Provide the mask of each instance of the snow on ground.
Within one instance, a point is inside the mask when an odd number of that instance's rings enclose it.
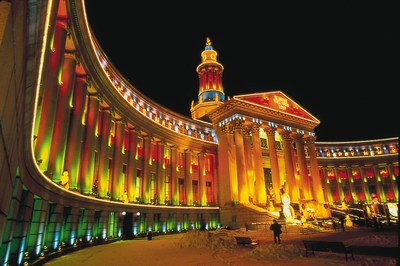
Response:
[[[242,231],[238,230],[218,230],[216,231],[190,231],[184,234],[180,240],[178,245],[182,248],[207,248],[215,251],[222,250],[228,250],[240,248],[236,243],[234,236],[242,236],[246,234]],[[271,243],[257,246],[253,248],[249,248],[248,251],[243,253],[242,258],[246,258],[255,261],[263,261],[267,262],[272,260],[276,262],[279,261],[298,261],[297,265],[303,265],[300,261],[305,258],[305,254],[304,249],[295,244],[278,244]],[[359,255],[354,262],[350,258],[347,263],[344,259],[344,255],[339,253],[331,253],[319,252],[319,256],[315,259],[323,263],[325,259],[328,264],[337,260],[336,265],[352,265],[373,266],[377,265],[386,266],[398,266],[396,258],[387,258],[383,257]],[[372,233],[361,237],[346,240],[346,244],[354,245],[371,246],[379,244],[379,246],[396,246],[398,242],[398,237],[393,231],[391,235],[383,234],[377,232],[376,234]]]
[[[308,234],[292,232],[282,234],[282,244],[278,245],[273,243],[272,233],[263,231],[230,230],[222,229],[214,231],[189,231],[185,233],[154,236],[151,241],[144,238],[138,238],[133,240],[119,241],[104,245],[98,245],[67,254],[46,263],[43,265],[60,266],[82,265],[87,266],[120,265],[173,266],[285,266],[398,266],[397,258],[392,258],[355,254],[355,260],[350,259],[346,262],[344,253],[318,252],[305,258],[305,251],[302,243],[302,239],[319,239],[325,241],[341,241],[347,245],[362,246],[377,246],[398,247],[398,232],[394,230],[390,231],[376,231],[371,228],[359,228],[346,231],[317,232]],[[237,246],[234,236],[248,236],[259,241],[259,246],[253,247],[247,247]]]

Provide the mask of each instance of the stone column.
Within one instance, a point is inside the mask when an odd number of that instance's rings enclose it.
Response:
[[[236,163],[236,151],[233,132],[233,127],[231,124],[227,124],[220,127],[221,136],[219,136],[219,145],[218,158],[219,168],[218,193],[220,205],[224,206],[225,204],[239,201],[238,182]]]
[[[57,19],[56,22],[52,49],[49,58],[49,62],[47,66],[46,72],[42,80],[44,86],[41,104],[37,114],[38,123],[35,146],[35,155],[37,160],[42,160],[38,167],[48,174],[47,169],[50,157],[50,145],[52,141],[55,121],[59,94],[59,88],[61,83],[61,79],[59,79],[60,73],[62,70],[67,32],[66,20]]]
[[[378,179],[381,179],[380,174],[378,170],[376,165],[374,165],[373,168],[374,173],[375,177],[377,196],[379,202],[385,202],[386,200],[386,195],[382,185],[382,182]]]
[[[327,202],[333,202],[333,200],[332,191],[331,191],[329,178],[327,174],[327,169],[325,168],[323,168],[323,177],[321,177],[321,182],[323,189],[325,192],[325,197]],[[329,180],[329,184],[328,182]]]
[[[127,188],[128,198],[129,202],[133,202],[136,201],[136,197],[139,197],[139,195],[136,195],[136,188],[137,168],[136,164],[137,160],[136,155],[137,157],[137,142],[136,129],[134,128],[129,128],[128,135],[129,133],[129,141],[128,156],[127,177]]]
[[[265,180],[263,164],[262,159],[262,154],[260,137],[259,132],[259,124],[253,122],[252,127],[252,132],[253,148],[254,169],[255,179],[255,192],[257,204],[263,206],[269,205],[269,201],[267,198],[267,193],[270,193],[266,187]]]
[[[80,77],[82,76],[76,78],[74,94],[73,99],[73,107],[72,112],[71,123],[68,138],[67,150],[65,158],[65,168],[69,173],[69,188],[72,190],[78,190],[78,182],[80,175],[79,169],[80,167],[80,159],[82,151],[82,147],[83,137],[84,128],[82,124],[85,108],[86,99],[87,95],[87,81],[86,77]]]
[[[310,181],[308,175],[306,157],[305,159],[304,142],[303,135],[301,134],[294,134],[293,137],[294,140],[296,145],[297,161],[299,166],[300,172],[300,180],[296,183],[298,184],[303,195],[299,195],[301,196],[305,199],[307,200],[311,200],[312,198],[310,185]]]
[[[256,190],[256,175],[254,170],[254,166],[253,161],[257,158],[253,151],[252,152],[251,141],[252,127],[250,126],[245,126],[243,132],[244,147],[244,151],[246,159],[246,171],[248,187],[249,198],[250,202],[254,202],[255,203],[257,202],[257,198],[255,190]]]
[[[279,167],[277,154],[276,147],[275,136],[276,128],[274,127],[268,127],[264,129],[267,134],[268,140],[268,144],[270,159],[273,188],[274,197],[275,203],[281,203],[281,200],[279,196],[280,195],[281,181],[280,183]]]
[[[155,204],[159,204],[157,203],[164,204],[165,202],[165,171],[164,150],[164,143],[158,140],[157,145],[157,150],[158,154],[157,163],[157,184],[156,191],[157,197],[155,197]]]
[[[317,158],[315,147],[315,142],[316,138],[311,136],[307,138],[306,137],[305,142],[308,148],[308,152],[310,160],[311,176],[311,181],[313,194],[312,194],[314,199],[319,203],[324,203],[325,201],[323,193],[322,178],[320,177]]]
[[[234,127],[234,140],[236,147],[236,162],[238,178],[239,201],[242,203],[248,203],[249,201],[248,186],[246,170],[246,161],[244,152],[243,131],[243,127],[244,121],[237,119],[232,122]]]
[[[184,172],[185,180],[185,194],[186,204],[189,206],[193,205],[193,190],[191,168],[191,159],[192,153],[190,150],[186,150],[184,151],[185,159],[185,165],[184,169],[185,173]]]
[[[399,201],[399,191],[397,183],[397,180],[394,171],[394,167],[398,167],[399,166],[389,165],[387,167],[389,175],[391,185],[394,195],[394,200]]]
[[[171,201],[173,205],[179,205],[179,183],[177,171],[178,167],[178,147],[176,146],[172,146],[171,149],[171,198],[172,196]]]
[[[295,179],[293,164],[293,153],[292,142],[291,131],[283,130],[281,134],[283,141],[284,155],[285,159],[286,181],[287,183],[284,189],[286,193],[288,193],[290,197],[292,202],[299,202],[300,197],[299,190],[298,186]]]
[[[218,169],[217,165],[218,165],[216,156],[214,154],[210,155],[207,155],[211,157],[210,159],[212,159],[212,165],[213,169],[211,173],[212,177],[212,183],[213,199],[213,203],[218,203],[219,201],[220,194],[218,192],[217,186],[218,188],[219,184],[217,178],[218,180]]]
[[[348,179],[348,180],[350,191],[352,198],[353,203],[358,203],[358,195],[357,195],[353,181],[352,170],[350,167],[346,167],[346,171]]]
[[[343,190],[341,181],[339,173],[336,167],[334,168],[333,169],[335,176],[336,179],[335,180],[337,184],[337,187],[340,201],[343,202],[345,199]]]
[[[70,105],[72,95],[75,82],[75,75],[76,59],[74,54],[66,53],[65,52],[64,57],[62,73],[62,81],[60,84],[55,119],[52,141],[50,148],[50,155],[49,159],[48,172],[52,174],[52,178],[54,182],[58,183],[61,179],[64,168],[64,160],[65,156],[67,139],[70,121],[71,106]]]
[[[199,202],[201,206],[207,206],[207,202],[210,201],[207,199],[206,182],[206,178],[205,159],[206,155],[204,153],[200,153],[198,157],[199,157]]]
[[[122,120],[116,120],[115,123],[116,124],[115,129],[114,143],[113,156],[112,179],[112,200],[120,200],[123,196],[125,191],[124,184],[122,169],[122,150],[124,142],[125,134],[125,130],[126,122]]]
[[[148,136],[144,136],[143,139],[143,189],[141,197],[142,198],[144,203],[150,203],[150,194],[151,176],[149,163],[151,158],[150,159],[151,153],[151,138]]]
[[[371,201],[371,194],[369,190],[368,183],[369,182],[364,182],[365,178],[366,179],[365,167],[360,167],[360,171],[362,188],[364,193],[365,200],[368,202]],[[374,191],[373,193],[375,193]]]
[[[83,146],[83,152],[81,172],[80,181],[80,189],[81,193],[86,194],[92,194],[93,183],[94,175],[94,165],[96,142],[96,134],[99,110],[99,98],[97,94],[89,96],[89,101],[87,110],[87,116],[85,120],[86,126],[84,141]]]
[[[98,155],[98,159],[99,165],[97,173],[98,174],[96,182],[98,196],[101,198],[106,198],[111,191],[109,191],[110,173],[111,169],[109,169],[110,145],[109,146],[110,140],[112,110],[109,108],[102,108],[101,113],[101,123],[99,126],[99,141],[100,145]]]

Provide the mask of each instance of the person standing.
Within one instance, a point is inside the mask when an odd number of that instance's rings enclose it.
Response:
[[[273,231],[274,241],[274,242],[279,244],[281,243],[280,236],[281,232],[282,234],[281,226],[277,221],[275,218],[273,221],[273,224],[271,224],[270,229],[271,230]]]
[[[337,228],[337,225],[334,219],[332,219],[332,223],[333,229],[335,232]]]
[[[342,231],[345,231],[345,220],[344,216],[340,216],[339,220],[341,225]]]

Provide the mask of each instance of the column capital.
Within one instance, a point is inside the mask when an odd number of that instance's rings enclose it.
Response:
[[[110,113],[111,112],[111,108],[109,107],[101,107],[101,111],[103,112],[107,112]]]
[[[286,140],[292,140],[292,131],[287,130],[284,130],[280,131],[280,133],[283,139]]]
[[[268,136],[275,136],[275,132],[278,130],[274,127],[269,126],[264,128],[263,127],[264,132],[266,132]]]
[[[241,129],[245,128],[244,127],[244,121],[242,120],[236,119],[231,122],[231,123],[233,127],[234,130]]]
[[[226,124],[222,126],[221,127],[221,131],[223,135],[229,134],[233,134],[233,126],[230,124]]]
[[[119,119],[115,119],[115,122],[119,124],[122,124],[126,126],[128,124],[126,119],[120,118]]]
[[[88,75],[84,74],[76,74],[76,80],[80,80],[86,83],[87,86],[90,86],[91,82],[92,82],[90,77]]]
[[[261,126],[259,123],[252,122],[250,126],[252,131],[255,132],[259,132],[259,130]]]
[[[100,94],[98,93],[90,93],[89,92],[88,97],[91,98],[99,100],[100,103],[101,100],[102,99]]]
[[[302,134],[296,133],[294,133],[291,135],[293,139],[297,142],[303,141],[304,139],[304,135]]]
[[[244,136],[249,137],[251,136],[254,129],[252,125],[247,125],[249,126],[244,126],[243,131]]]
[[[67,19],[63,17],[57,17],[56,22],[56,26],[58,26],[65,30],[67,33],[68,31]]]
[[[310,136],[305,138],[305,143],[306,145],[310,145],[315,144],[316,138],[315,136]]]
[[[67,59],[75,60],[77,62],[76,54],[75,51],[66,51],[64,54],[64,60]]]

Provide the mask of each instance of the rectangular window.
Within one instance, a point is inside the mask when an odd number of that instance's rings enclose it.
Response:
[[[261,148],[268,149],[268,143],[267,139],[263,138],[260,138],[261,146]]]
[[[272,178],[271,169],[269,168],[263,168],[264,173],[264,177],[266,185],[268,185],[267,188],[271,187],[269,186],[272,185]]]
[[[283,147],[282,144],[282,142],[280,141],[275,141],[275,147],[277,151],[281,151]]]
[[[199,168],[198,155],[195,154],[191,156],[191,160],[192,170],[194,171],[198,171]]]

